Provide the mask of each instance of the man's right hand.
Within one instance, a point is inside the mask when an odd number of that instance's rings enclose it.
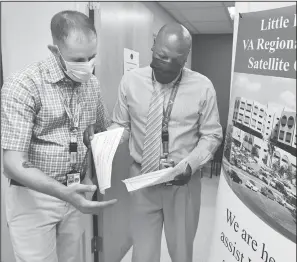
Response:
[[[98,215],[100,211],[104,208],[114,205],[117,201],[116,199],[112,199],[114,200],[100,202],[96,201],[90,201],[85,198],[85,193],[90,192],[94,193],[95,192],[97,188],[95,185],[90,185],[76,184],[70,186],[66,188],[66,195],[67,201],[71,204],[81,212],[85,214],[91,214]]]

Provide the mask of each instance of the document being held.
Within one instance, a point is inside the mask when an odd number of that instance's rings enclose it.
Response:
[[[91,145],[95,166],[99,187],[100,193],[104,195],[106,189],[110,188],[111,184],[111,180],[112,164],[114,156],[122,136],[124,128],[118,128],[99,133],[94,135],[94,137],[91,142]]]
[[[129,192],[137,190],[143,188],[160,184],[174,180],[175,176],[179,175],[183,171],[181,169],[175,168],[170,167],[165,169],[164,169],[144,174],[138,176],[123,180],[125,184],[128,191]]]

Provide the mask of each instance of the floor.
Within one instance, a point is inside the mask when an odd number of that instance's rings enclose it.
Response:
[[[207,172],[204,172],[204,175],[202,179],[202,197],[200,217],[198,229],[195,240],[194,245],[194,257],[193,262],[207,262],[207,259],[212,236],[212,231],[214,222],[215,214],[215,206],[217,190],[219,182],[219,176],[213,176],[211,179]],[[163,232],[162,243],[161,262],[171,262],[168,252],[165,238]],[[132,248],[121,261],[122,262],[131,262]]]

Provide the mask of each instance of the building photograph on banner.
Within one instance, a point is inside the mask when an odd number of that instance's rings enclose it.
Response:
[[[215,254],[211,254],[209,262],[224,261],[222,262],[241,261],[290,262],[296,261],[296,251],[294,247],[296,243],[296,5],[286,7],[239,14],[239,19],[234,69],[229,106],[229,111],[220,184],[217,199],[216,222],[213,239]]]
[[[229,118],[228,133],[229,142],[226,146],[226,162],[227,180],[235,193],[250,209],[271,226],[292,240],[296,239],[296,128],[295,124],[296,116],[296,81],[292,79],[255,75],[249,75],[239,73],[234,75],[233,93],[231,99],[231,105]],[[269,88],[270,92],[264,91]]]

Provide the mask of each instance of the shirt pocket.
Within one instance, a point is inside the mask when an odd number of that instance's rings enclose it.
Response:
[[[37,127],[42,132],[46,130],[55,128],[63,126],[67,120],[67,115],[64,107],[60,101],[58,100],[55,102],[48,100],[44,100],[37,115],[36,116],[35,123]]]
[[[127,103],[128,109],[132,119],[138,123],[145,126],[146,124],[148,114],[152,95],[152,92],[151,92],[147,90],[142,90],[142,93],[138,92],[136,92],[127,96]]]
[[[170,119],[171,122],[172,120],[172,125],[175,126],[181,126],[198,127],[200,122],[202,113],[204,100],[203,100],[199,98],[198,99],[192,96],[192,97],[187,96],[187,97],[181,95],[175,102],[173,107],[172,112]]]
[[[98,106],[97,107],[97,103],[94,102],[94,103],[86,105],[86,103],[83,104],[81,110],[81,116],[83,121],[80,123],[83,125],[88,125],[96,122]]]

